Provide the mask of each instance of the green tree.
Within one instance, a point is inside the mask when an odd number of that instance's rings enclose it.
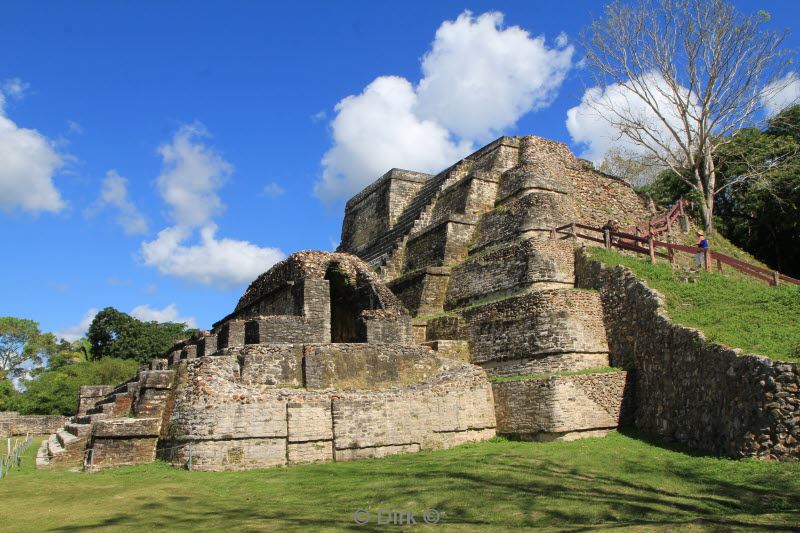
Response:
[[[49,358],[47,365],[48,369],[55,369],[70,364],[88,361],[92,360],[91,353],[91,343],[85,337],[72,342],[62,339],[57,345],[55,355]]]
[[[98,313],[89,328],[87,337],[91,345],[91,354],[94,359],[100,359],[108,357],[123,359],[133,359],[140,362],[145,363],[156,357],[161,357],[177,341],[192,335],[196,330],[187,328],[186,324],[174,323],[142,322],[109,306]]]
[[[721,184],[717,204],[717,212],[721,232],[733,242],[769,265],[790,275],[800,276],[800,161],[797,156],[800,152],[800,105],[785,110],[770,120],[766,129],[748,128],[739,131],[720,148],[717,165]]]
[[[0,371],[11,378],[19,377],[26,371],[41,365],[44,360],[55,353],[57,348],[55,335],[48,333],[42,333],[39,328],[39,324],[32,320],[7,316],[0,318]]]
[[[0,372],[0,411],[11,411],[16,410],[20,394],[15,388],[11,379],[6,376],[4,372]]]
[[[125,381],[135,375],[139,365],[136,361],[105,358],[98,361],[90,361],[64,365],[56,369],[46,370],[32,378],[23,381],[25,391],[15,399],[14,408],[24,414],[38,414],[71,415],[76,412],[77,401],[79,390],[82,385],[115,385]]]
[[[765,129],[744,128],[735,132],[725,140],[717,152],[715,164],[718,176],[718,189],[715,214],[716,224],[724,236],[760,260],[788,275],[800,277],[800,160],[797,156],[800,152],[800,104],[785,110],[769,120]],[[654,182],[639,190],[666,204],[685,197],[698,201],[695,191],[671,171],[660,173]]]

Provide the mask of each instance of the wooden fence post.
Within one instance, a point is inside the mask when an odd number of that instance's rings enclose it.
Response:
[[[577,240],[576,228],[576,224],[574,223],[572,223],[570,227],[571,231],[571,235],[573,239]]]
[[[717,260],[717,269],[721,274],[723,271],[723,269],[721,260],[718,257]]]
[[[552,240],[556,240],[556,229],[554,228],[552,228],[550,233],[551,239]]]
[[[708,273],[712,271],[712,265],[711,267],[712,259],[712,254],[710,248],[711,247],[709,247],[704,250],[704,257],[705,269]]]
[[[780,273],[777,271],[773,271],[773,281],[772,285],[776,287],[779,285],[780,277]]]
[[[669,249],[668,247],[668,252],[669,262],[674,269],[675,265],[675,256],[674,249],[670,247]]]
[[[648,237],[647,243],[648,242],[649,253],[652,265],[653,264],[657,263],[656,262],[655,254],[654,241],[652,234],[652,232]]]
[[[611,248],[611,238],[610,231],[608,228],[604,228],[603,230],[604,242],[606,250]]]

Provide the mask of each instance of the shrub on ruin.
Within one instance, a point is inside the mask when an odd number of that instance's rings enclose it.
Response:
[[[172,323],[144,322],[111,307],[107,307],[97,314],[89,328],[87,337],[91,345],[91,355],[93,359],[97,360],[109,357],[121,359],[130,359],[145,363],[156,357],[162,357],[176,341],[189,337],[198,330],[188,328],[184,323]]]

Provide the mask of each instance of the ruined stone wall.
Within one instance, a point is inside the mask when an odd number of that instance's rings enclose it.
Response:
[[[342,229],[341,242],[342,250],[357,250],[363,248],[382,234],[392,228],[403,211],[431,176],[426,174],[398,169],[392,169],[368,187],[347,202]]]
[[[110,385],[97,385],[95,386],[81,386],[79,390],[77,415],[83,415],[94,406],[114,389],[114,387]]]
[[[490,438],[494,433],[494,414],[490,387],[482,371],[473,366],[450,360],[439,362],[442,371],[415,384],[387,389],[346,391],[273,388],[244,383],[244,374],[235,355],[219,355],[186,361],[163,447],[173,450],[166,459],[176,464],[184,465],[192,448],[193,468],[201,470],[236,470],[298,463],[378,457],[394,453],[451,447],[458,444]],[[365,355],[373,346],[352,344],[348,346],[320,345],[307,347],[309,358],[320,363],[320,370],[333,361],[338,379],[322,372],[319,383],[356,376],[346,365],[348,359],[341,350],[355,349],[353,356],[369,359],[379,367],[380,354]],[[264,381],[251,372],[249,382]],[[403,358],[409,355],[398,352],[387,357]],[[417,357],[417,363],[427,359]]]
[[[512,435],[518,438],[544,440],[555,438],[571,439],[585,432],[599,433],[631,422],[631,408],[633,398],[632,383],[626,371],[619,372],[532,379],[493,383],[498,433]]]
[[[470,343],[473,363],[479,364],[492,375],[536,374],[566,370],[577,370],[608,365],[608,348],[602,313],[598,295],[589,291],[557,289],[538,291],[488,304],[464,311],[464,336]]]
[[[604,225],[609,219],[618,219],[624,227],[636,223],[646,223],[654,214],[650,209],[648,200],[635,192],[631,186],[621,179],[610,176],[584,167],[578,166],[569,169],[569,173],[573,180],[574,186],[574,196],[578,218],[576,222],[597,227]]]
[[[528,237],[543,239],[550,238],[550,230],[571,222],[577,217],[570,202],[564,202],[565,195],[546,191],[535,191],[523,196],[517,197],[499,206],[482,216],[477,226],[470,249],[470,253],[476,253],[489,246],[506,243]]]
[[[474,227],[474,220],[468,217],[456,215],[451,215],[445,219],[432,226],[410,239],[406,245],[404,271],[412,271],[426,267],[446,266],[462,260],[467,255],[467,249]]]
[[[20,415],[16,412],[2,412],[0,418],[0,436],[14,436],[30,434],[33,435],[41,435],[54,433],[66,424],[68,418],[58,415]]]
[[[606,267],[589,257],[588,252],[580,251],[576,257],[576,280],[581,286],[596,288],[602,298],[612,363],[636,369],[636,427],[705,451],[736,457],[750,457],[795,460],[800,456],[800,371],[796,363],[781,363],[710,342],[697,330],[672,323],[666,314],[661,296],[623,267]]]
[[[430,267],[409,273],[388,283],[389,287],[398,297],[406,308],[414,315],[423,315],[440,311],[445,300],[445,295],[448,288],[450,269],[446,267]]]
[[[338,343],[332,344],[304,345],[305,362],[304,367],[305,386],[310,389],[320,389],[333,388],[342,390],[355,389],[372,389],[411,384],[428,378],[439,372],[442,363],[430,349],[417,346],[407,346],[392,344],[360,344]]]
[[[475,255],[453,268],[444,304],[446,310],[462,307],[480,299],[506,295],[529,288],[535,284],[538,289],[572,286],[574,282],[573,264],[574,260],[573,243],[564,241],[540,240],[527,239],[491,249],[484,253]]]

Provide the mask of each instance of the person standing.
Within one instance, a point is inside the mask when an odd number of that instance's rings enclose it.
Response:
[[[702,249],[695,254],[695,259],[698,269],[702,269],[705,265],[705,261],[706,251],[709,246],[708,240],[706,238],[703,230],[698,229],[696,232],[698,239],[695,245]]]

